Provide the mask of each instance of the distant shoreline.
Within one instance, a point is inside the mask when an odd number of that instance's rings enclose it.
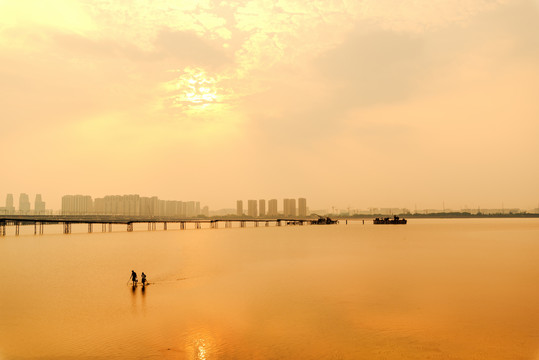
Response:
[[[429,214],[394,214],[402,218],[470,218],[539,218],[539,214],[531,213],[505,214],[481,214],[459,213],[433,213]],[[364,215],[342,216],[334,216],[335,219],[346,219],[350,220],[359,219],[370,219],[378,217],[379,218],[392,217],[395,215],[381,214],[375,214],[371,215]]]

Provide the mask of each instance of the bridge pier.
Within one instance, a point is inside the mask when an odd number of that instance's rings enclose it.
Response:
[[[104,222],[102,225],[102,232],[106,232],[106,225]]]
[[[265,223],[265,227],[269,227],[269,221],[266,221]]]
[[[185,230],[185,222],[180,222],[180,230]]]
[[[281,220],[276,220],[276,224],[277,226],[281,226]]]
[[[201,229],[201,225],[200,222],[196,222],[196,229]]]
[[[71,223],[65,222],[63,224],[63,233],[66,234],[70,234],[71,232]]]
[[[15,235],[18,236],[20,232],[20,224],[21,223],[17,222],[15,224],[16,229],[15,230]]]
[[[133,223],[127,223],[127,230],[128,232],[132,232],[134,228]]]
[[[92,223],[88,223],[88,233],[92,233]]]
[[[164,230],[167,230],[167,222],[164,222]]]
[[[108,231],[111,232],[112,232],[112,223],[109,223],[108,226]]]
[[[255,227],[259,227],[259,222],[257,221],[255,221]]]
[[[0,236],[5,236],[6,234],[6,224],[3,220],[3,222],[0,222]]]

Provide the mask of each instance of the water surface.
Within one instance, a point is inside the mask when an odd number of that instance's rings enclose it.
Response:
[[[46,235],[33,236],[33,226],[22,230],[29,235],[0,237],[0,359],[124,359],[489,359],[539,359],[539,219],[425,220],[412,219],[408,225],[394,226],[352,223],[333,226],[301,226],[189,230],[146,231],[145,225],[130,234],[120,227],[111,233],[84,233],[88,227],[73,228],[74,235],[52,234],[54,227],[46,228]],[[152,284],[144,290],[126,285],[132,269],[145,272]]]

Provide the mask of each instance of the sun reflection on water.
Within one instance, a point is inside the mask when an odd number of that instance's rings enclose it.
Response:
[[[204,340],[205,339],[199,339],[198,341],[197,339],[196,348],[195,359],[200,360],[205,360],[207,359],[206,354],[206,344]]]
[[[214,343],[210,334],[206,332],[196,332],[191,334],[190,339],[186,342],[187,349],[186,353],[191,355],[188,357],[193,360],[206,360],[210,358],[210,354],[215,351],[214,347]]]

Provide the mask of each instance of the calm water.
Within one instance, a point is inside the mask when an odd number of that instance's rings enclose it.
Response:
[[[355,224],[331,226],[303,226],[189,230],[145,231],[125,232],[122,226],[117,232],[85,234],[86,227],[79,228],[80,234],[59,234],[8,236],[0,239],[0,359],[288,359],[539,359],[539,220],[521,219],[484,220],[412,220],[406,226],[382,226]],[[126,284],[132,270],[145,272],[152,283],[144,291],[139,287],[134,290]],[[33,226],[22,231],[33,234]]]

